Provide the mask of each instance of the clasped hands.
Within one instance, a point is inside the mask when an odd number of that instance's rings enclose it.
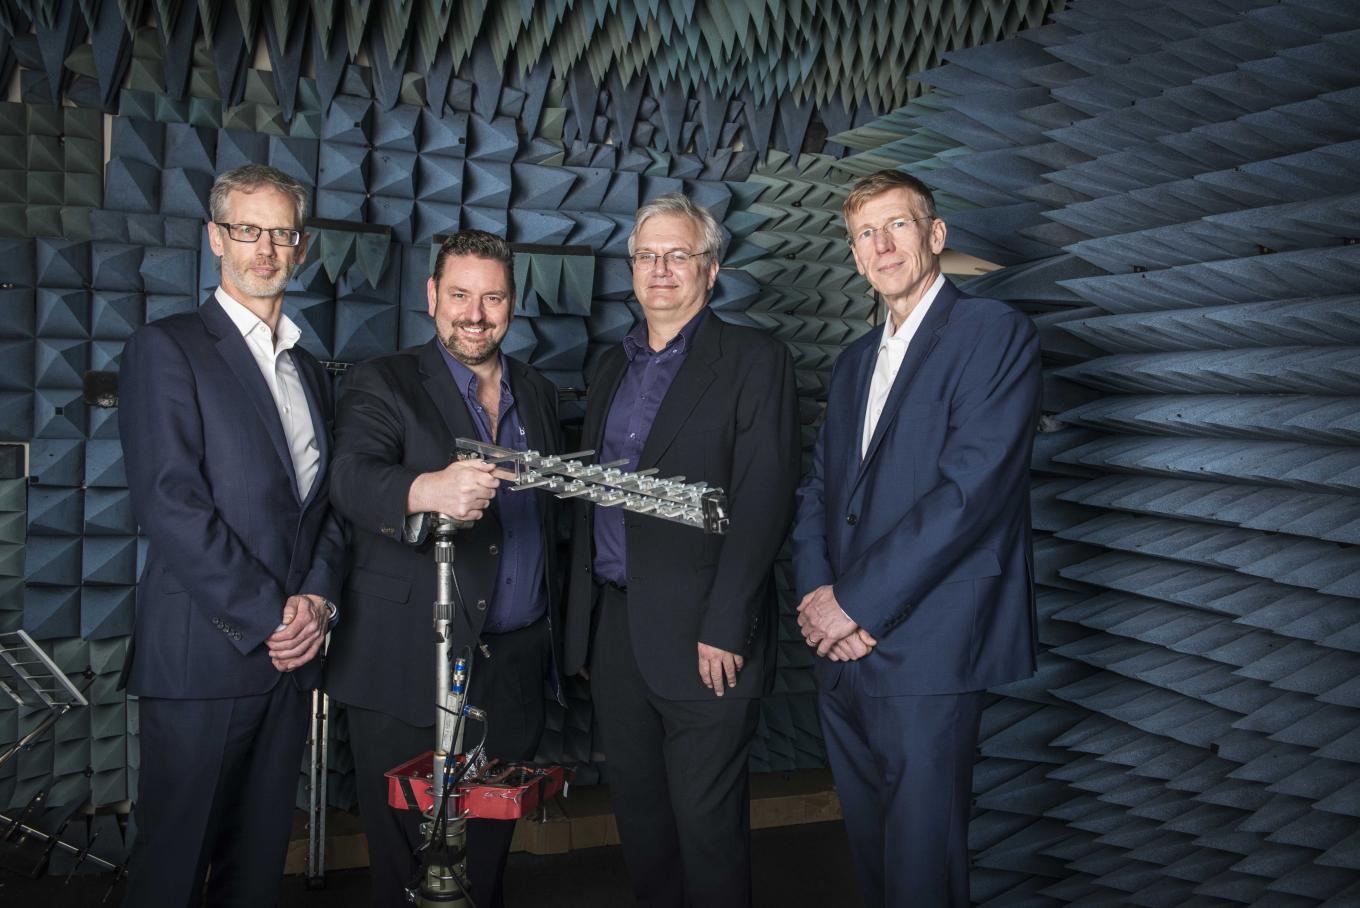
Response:
[[[877,641],[842,610],[830,585],[823,585],[811,591],[803,598],[798,607],[798,623],[807,644],[816,648],[817,654],[835,661],[853,661],[864,657],[876,646]]]
[[[279,672],[288,672],[304,665],[313,659],[319,650],[326,633],[328,609],[323,598],[312,594],[291,595],[286,601],[282,613],[280,627],[265,641],[273,665]]]

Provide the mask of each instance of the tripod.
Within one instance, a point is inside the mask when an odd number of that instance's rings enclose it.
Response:
[[[461,761],[465,715],[473,715],[485,722],[485,715],[465,702],[471,667],[470,645],[454,659],[451,632],[461,601],[454,572],[454,534],[472,523],[435,514],[432,530],[436,568],[436,596],[434,604],[434,624],[436,647],[436,712],[434,749],[431,770],[433,803],[421,826],[425,841],[420,850],[421,870],[417,883],[407,893],[411,901],[422,907],[475,908],[468,889],[466,839],[466,821],[457,787],[482,747],[482,743]]]

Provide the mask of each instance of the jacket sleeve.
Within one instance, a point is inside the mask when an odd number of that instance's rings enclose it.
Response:
[[[764,604],[772,567],[791,522],[799,462],[798,405],[791,354],[782,344],[753,351],[750,366],[736,390],[735,421],[730,488],[725,490],[728,502],[729,527],[700,626],[699,641],[727,651],[744,654]]]
[[[164,557],[164,563],[189,594],[194,605],[212,617],[223,617],[241,633],[231,642],[243,654],[249,654],[275,631],[288,594],[265,565],[258,560],[219,513],[202,466],[205,459],[204,430],[195,372],[187,354],[167,329],[152,324],[137,331],[125,345],[120,372],[119,429],[132,505],[142,531]]]
[[[970,551],[989,528],[1027,492],[1030,453],[1040,399],[1039,337],[1030,320],[1018,311],[982,322],[974,347],[950,402],[948,433],[939,460],[940,481],[919,498],[890,530],[867,547],[843,571],[833,586],[842,610],[877,638],[898,624]]]
[[[300,592],[318,595],[334,604],[339,602],[341,588],[346,569],[345,552],[345,541],[342,529],[333,511],[328,511],[313,548],[311,567],[300,588]]]
[[[350,370],[341,387],[337,404],[334,459],[331,477],[331,502],[340,515],[359,531],[374,533],[398,540],[405,540],[406,506],[410,487],[421,471],[403,465],[405,428],[401,417],[405,412],[381,370],[372,364],[362,364]]]
[[[791,538],[795,596],[799,599],[818,587],[831,584],[835,577],[830,563],[825,508],[825,464],[826,428],[824,423],[815,443],[811,466],[796,493],[797,506],[795,523]],[[833,368],[832,385],[835,386],[835,372]]]
[[[341,588],[346,569],[346,544],[342,527],[329,501],[329,485],[326,498],[318,500],[313,506],[325,506],[326,513],[313,548],[311,565],[301,587],[301,592],[318,595],[333,603],[339,603]],[[333,421],[333,399],[329,393],[325,393],[322,403],[326,425],[324,431],[329,431]],[[309,357],[309,368],[315,370],[318,384],[324,391],[328,391],[328,383],[322,367]],[[335,447],[331,444],[332,455],[330,471],[333,472],[334,455]]]

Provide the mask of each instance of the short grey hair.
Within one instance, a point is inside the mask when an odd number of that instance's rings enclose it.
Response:
[[[297,179],[271,166],[259,164],[247,164],[222,173],[216,179],[209,194],[209,208],[213,222],[223,222],[229,217],[227,210],[227,200],[230,193],[237,191],[250,193],[264,186],[273,187],[293,199],[295,210],[294,228],[301,229],[305,220],[308,197],[307,189]],[[258,225],[268,227],[281,225]]]
[[[723,235],[718,222],[710,212],[678,191],[658,197],[639,208],[635,216],[635,223],[628,239],[628,250],[630,255],[634,254],[636,236],[645,221],[654,216],[663,215],[675,215],[687,217],[699,227],[702,235],[705,251],[714,256],[713,261],[720,261],[723,248]]]

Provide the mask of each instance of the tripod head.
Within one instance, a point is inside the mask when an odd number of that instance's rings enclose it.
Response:
[[[446,539],[451,542],[453,537],[458,531],[468,529],[474,526],[474,521],[458,519],[442,513],[431,513],[429,517],[429,533],[437,542],[442,539]]]

